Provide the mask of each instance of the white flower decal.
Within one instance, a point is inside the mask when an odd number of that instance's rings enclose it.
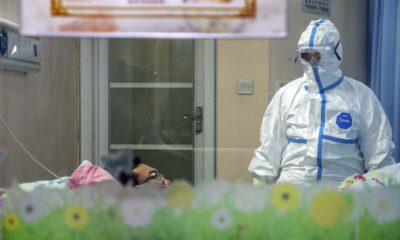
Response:
[[[16,213],[16,210],[14,205],[12,201],[9,197],[2,199],[2,202],[0,206],[0,216],[5,216],[7,214],[12,213]]]
[[[138,227],[147,225],[152,221],[155,210],[155,206],[151,200],[152,199],[138,198],[130,198],[123,202],[122,201],[121,212],[123,217],[126,223],[134,227]]]
[[[264,189],[257,188],[247,185],[243,184],[239,184],[234,187],[233,203],[237,210],[242,211],[240,212],[251,213],[256,212],[262,210],[265,205],[267,201],[267,191]]]
[[[230,186],[231,186],[228,182],[217,181],[203,186],[199,188],[197,196],[197,201],[205,203],[206,207],[211,207],[221,203],[224,197],[228,192],[230,190]]]
[[[25,222],[31,222],[37,220],[42,217],[46,215],[46,209],[44,204],[40,196],[40,191],[32,191],[34,192],[26,193],[27,194],[22,193],[18,193],[16,192],[14,196],[15,198],[15,202],[17,206],[16,206],[21,217]]]
[[[46,196],[44,200],[44,203],[49,211],[53,210],[54,209],[60,208],[64,206],[66,199],[66,194],[71,195],[71,193],[64,191],[66,190],[60,189],[46,189],[46,191],[42,193],[43,195],[41,196]]]
[[[395,221],[400,218],[400,191],[392,189],[374,189],[374,190],[365,194],[364,198],[366,202],[366,205],[370,214],[375,220],[378,223],[382,223]]]
[[[99,193],[97,192],[95,187],[90,185],[86,185],[79,188],[78,188],[72,196],[73,196],[73,200],[82,205],[86,208],[89,209],[93,208],[99,200]]]
[[[223,208],[213,212],[211,219],[211,224],[217,229],[222,231],[227,229],[232,225],[233,221],[232,217],[230,213],[230,212]]]

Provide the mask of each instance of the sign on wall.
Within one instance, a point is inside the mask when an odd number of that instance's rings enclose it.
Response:
[[[302,4],[304,13],[305,12],[309,12],[317,14],[322,14],[329,15],[330,11],[330,0],[303,0],[303,4]]]
[[[110,37],[191,38],[274,38],[286,36],[286,1],[282,0],[34,0],[20,0],[21,6],[21,30],[23,34],[39,36],[93,36]]]

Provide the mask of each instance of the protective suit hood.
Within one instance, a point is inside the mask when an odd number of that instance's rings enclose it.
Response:
[[[333,23],[326,19],[312,20],[306,29],[302,34],[298,42],[298,56],[297,58],[298,62],[303,69],[306,77],[311,80],[316,80],[318,84],[320,84],[325,88],[339,79],[343,75],[339,67],[342,57],[342,46],[340,42],[340,35]],[[301,54],[308,52],[319,52],[321,57],[319,63],[313,65],[301,58]]]

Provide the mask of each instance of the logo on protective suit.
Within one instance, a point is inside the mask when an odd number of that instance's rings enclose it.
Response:
[[[347,129],[351,127],[352,125],[352,118],[350,114],[348,113],[343,112],[339,114],[336,119],[336,123],[339,127],[339,128],[343,129]]]

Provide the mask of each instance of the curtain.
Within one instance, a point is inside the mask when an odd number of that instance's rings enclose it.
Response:
[[[367,68],[368,84],[378,97],[384,108],[387,114],[393,130],[393,140],[396,145],[394,156],[398,163],[400,159],[400,15],[400,0],[369,0],[368,5],[368,31],[367,44],[368,48],[367,53]]]

